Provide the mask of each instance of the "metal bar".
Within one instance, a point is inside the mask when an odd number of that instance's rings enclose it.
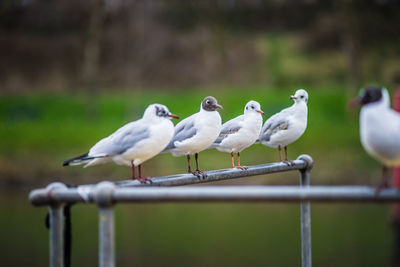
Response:
[[[310,201],[300,201],[301,217],[301,237],[302,259],[302,267],[312,267],[311,246],[311,220]],[[310,187],[310,182],[309,169],[300,171],[300,183],[301,187],[306,189]]]
[[[115,246],[114,242],[115,238],[114,227],[114,209],[111,207],[104,207],[99,209],[99,267],[115,267]]]
[[[176,186],[194,184],[211,182],[253,176],[287,171],[298,170],[306,168],[307,162],[302,159],[297,159],[290,165],[281,162],[249,166],[247,170],[233,169],[234,168],[209,171],[206,172],[207,176],[205,178],[194,175],[189,173],[166,176],[156,177],[152,177],[152,183],[148,183],[144,184],[136,180],[128,180],[116,182],[116,185],[120,187],[145,186]]]
[[[115,267],[115,243],[114,224],[113,193],[114,195],[115,185],[110,182],[101,182],[96,186],[94,194],[94,200],[100,208],[99,213],[99,267]]]
[[[311,220],[310,201],[300,201],[301,221],[301,241],[302,263],[302,267],[312,267],[311,244]],[[310,189],[310,172],[313,167],[313,161],[311,157],[307,155],[302,155],[298,158],[307,162],[307,167],[301,170],[300,171],[300,188],[305,189]]]
[[[62,204],[57,206],[53,206],[49,208],[50,235],[49,239],[50,247],[50,267],[64,267],[64,256],[63,227],[64,229],[63,220],[63,208]]]
[[[149,187],[115,188],[112,198],[115,203],[120,202],[157,202],[166,201],[177,202],[188,201],[205,202],[209,201],[240,202],[297,202],[302,201],[325,202],[375,202],[379,203],[390,202],[400,202],[400,190],[393,188],[382,189],[377,195],[375,187],[361,186],[311,186],[307,188],[303,188],[296,186],[191,186],[186,187]],[[71,188],[67,190],[53,190],[52,194],[46,197],[43,194],[42,190],[34,190],[31,194],[31,203],[36,206],[47,205],[52,201],[56,201],[64,203],[75,202],[79,202],[94,203],[94,191],[88,193],[88,201],[84,201],[80,194],[76,188]]]
[[[49,263],[50,267],[64,267],[64,216],[63,211],[64,203],[55,201],[51,201],[48,203],[49,207],[49,224],[50,228],[49,241],[49,246],[50,254]],[[53,191],[60,190],[67,190],[67,187],[61,183],[55,182],[47,186],[44,193],[49,196],[52,195]]]

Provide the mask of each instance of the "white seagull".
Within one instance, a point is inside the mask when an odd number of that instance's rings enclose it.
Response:
[[[388,167],[399,166],[400,164],[400,114],[390,108],[390,99],[388,91],[384,88],[369,87],[361,91],[360,97],[358,99],[354,100],[352,104],[357,104],[362,105],[360,113],[360,137],[362,145],[369,155],[383,164],[382,181],[377,190],[387,187],[387,177]]]
[[[170,118],[179,118],[178,116],[171,114],[166,106],[159,104],[152,104],[147,107],[142,118],[138,120],[128,123],[109,136],[102,139],[91,148],[89,152],[77,157],[65,161],[62,166],[86,164],[84,167],[95,165],[112,161],[119,165],[126,165],[132,167],[132,178],[144,182],[151,178],[142,178],[141,173],[141,165],[142,163],[158,154],[167,146],[174,134],[174,126]],[[135,177],[135,166],[139,167],[139,176]]]
[[[295,141],[302,136],[307,126],[307,116],[308,110],[307,106],[308,98],[308,93],[304,89],[300,89],[295,92],[295,95],[289,98],[294,100],[294,104],[290,107],[285,109],[269,118],[265,123],[262,129],[259,139],[262,144],[274,148],[278,148],[280,161],[282,161],[281,152],[281,148],[284,147],[285,153],[285,160],[282,162],[290,163],[287,154],[287,146]]]
[[[222,129],[218,138],[214,142],[212,146],[213,147],[222,152],[226,152],[231,153],[232,167],[233,168],[247,169],[247,166],[240,166],[240,152],[255,143],[260,134],[263,121],[262,116],[263,112],[259,103],[252,100],[247,103],[244,110],[244,114],[226,122],[222,125]],[[237,165],[234,164],[234,153],[237,153]]]
[[[200,171],[198,163],[198,153],[203,150],[209,148],[213,142],[217,139],[221,129],[221,117],[217,110],[222,108],[214,97],[208,96],[202,101],[199,112],[192,115],[179,122],[175,127],[174,136],[165,149],[164,152],[169,152],[175,156],[180,156],[187,155],[188,172],[198,176],[201,173],[203,177],[207,176],[204,172]],[[196,171],[192,173],[190,165],[190,155],[195,153],[196,167]]]

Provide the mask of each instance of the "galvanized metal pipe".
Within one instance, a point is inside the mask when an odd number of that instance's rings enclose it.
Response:
[[[102,182],[97,185],[95,190],[95,201],[99,207],[99,267],[115,267],[115,241],[114,218],[113,199],[113,195],[115,188],[115,184],[108,182]]]
[[[148,182],[144,184],[136,180],[128,180],[116,182],[117,187],[149,186],[177,186],[194,184],[211,182],[232,179],[247,177],[251,176],[268,174],[273,173],[303,169],[307,167],[307,162],[300,156],[298,159],[293,161],[291,165],[281,162],[249,166],[247,170],[235,169],[231,168],[227,169],[215,170],[206,172],[207,176],[206,177],[196,176],[189,173],[166,176],[152,178],[152,183]]]
[[[115,250],[114,215],[114,209],[111,207],[102,207],[99,211],[99,267],[115,267]]]
[[[400,202],[400,191],[394,188],[382,189],[377,195],[375,187],[361,186],[311,186],[308,188],[303,188],[296,186],[208,186],[206,187],[192,186],[186,187],[170,187],[162,188],[154,187],[134,188],[115,188],[112,198],[115,203],[122,202],[182,202],[186,201],[201,202],[216,202],[220,201],[227,202],[297,202],[301,201],[324,202],[373,202],[377,203],[392,202]],[[54,190],[52,195],[57,201],[66,203],[73,202],[85,202],[75,188],[65,190]],[[50,197],[44,198],[41,191],[33,191],[31,195],[31,203],[38,206],[43,205],[47,205],[54,200]],[[93,197],[89,197],[89,202],[94,203]],[[88,195],[93,196],[92,192]]]
[[[309,201],[300,201],[301,219],[301,240],[302,262],[302,267],[312,267],[311,240],[311,210]],[[309,189],[310,185],[310,172],[313,166],[312,160],[310,157],[303,155],[303,159],[309,163],[306,169],[300,170],[300,187],[305,189]]]
[[[50,249],[49,263],[50,267],[64,267],[64,228],[63,203],[51,202],[49,208],[49,224],[50,228],[49,239],[49,251]],[[64,190],[68,188],[62,183],[52,183],[45,189],[48,195],[54,190]]]

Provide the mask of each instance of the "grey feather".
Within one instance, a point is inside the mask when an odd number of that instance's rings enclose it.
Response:
[[[239,131],[239,130],[243,127],[239,125],[239,121],[241,121],[243,116],[244,115],[241,115],[223,124],[222,129],[219,136],[218,137],[214,142],[214,144],[220,144],[224,139],[230,135],[235,133]]]
[[[124,126],[108,137],[101,140],[90,150],[89,155],[96,155],[98,154],[110,156],[111,155],[121,154],[125,152],[134,146],[141,141],[150,137],[150,133],[148,128],[138,123],[133,122]]]
[[[275,118],[271,117],[271,119],[270,119],[265,123],[260,136],[260,141],[269,141],[272,135],[276,133],[281,130],[287,130],[289,126],[289,122],[284,118],[281,118],[281,120],[276,120]]]
[[[175,148],[175,144],[173,144],[177,141],[181,142],[182,141],[192,138],[197,132],[196,128],[194,126],[194,122],[192,121],[183,121],[176,126],[174,136],[170,142],[164,150],[164,151],[167,150]]]

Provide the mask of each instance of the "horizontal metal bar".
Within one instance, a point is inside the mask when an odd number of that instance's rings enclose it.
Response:
[[[330,202],[351,202],[355,201],[364,202],[400,202],[400,191],[394,188],[383,189],[377,194],[375,187],[359,186],[312,186],[308,187],[288,186],[221,186],[193,187],[179,187],[157,188],[153,187],[139,188],[115,188],[112,195],[112,199],[113,203],[124,202],[181,202],[185,201],[200,202],[297,202],[301,201]],[[61,202],[84,202],[77,189],[60,189],[54,190],[45,197],[46,191],[41,189],[32,191],[30,196],[30,200],[33,205],[46,205],[54,201]],[[88,202],[94,202],[95,191],[94,190],[89,193]]]
[[[294,170],[298,170],[306,168],[308,163],[299,157],[299,159],[293,161],[291,165],[281,162],[249,166],[247,170],[235,169],[232,168],[228,169],[215,170],[206,172],[206,177],[197,176],[190,173],[180,174],[167,176],[155,177],[152,178],[152,183],[148,182],[144,184],[136,180],[129,180],[121,181],[114,183],[119,187],[144,186],[176,186],[194,184],[218,181],[260,175]]]

